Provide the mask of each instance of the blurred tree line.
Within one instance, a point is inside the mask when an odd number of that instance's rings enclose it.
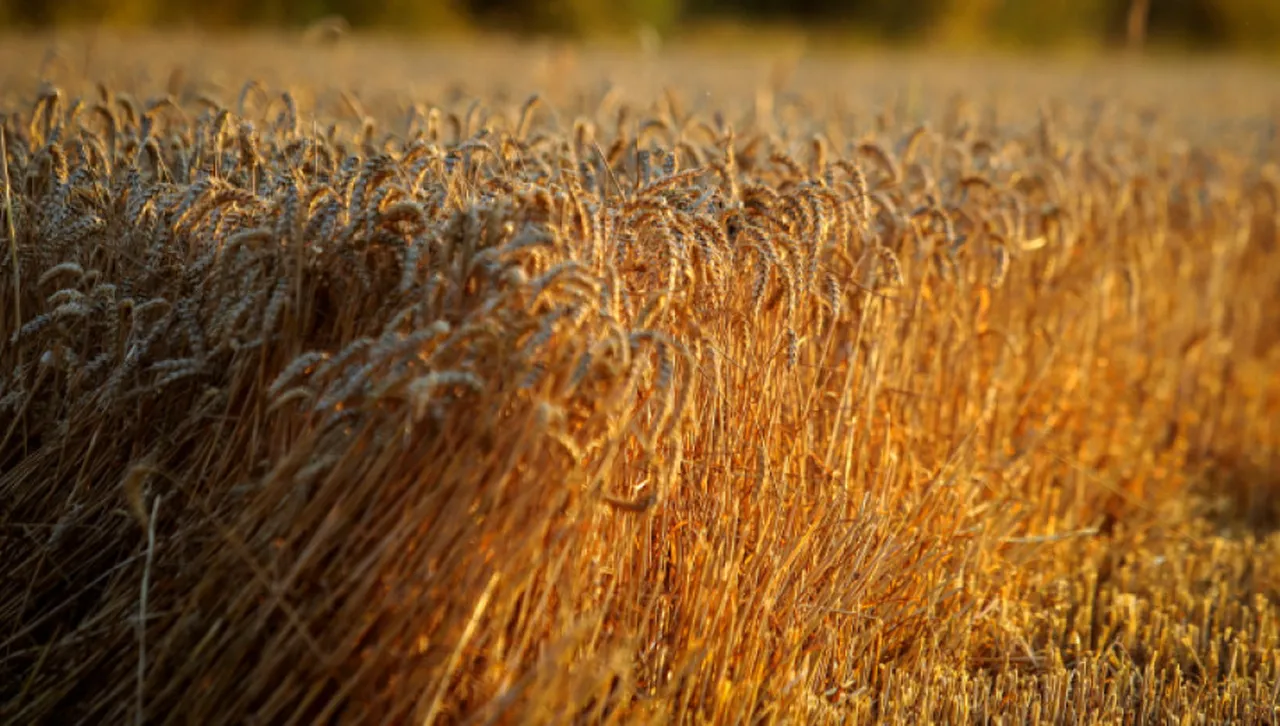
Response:
[[[971,44],[984,43],[1043,45],[1071,41],[1137,44],[1144,40],[1206,48],[1280,49],[1280,0],[217,0],[211,3],[176,0],[0,0],[0,26],[29,28],[66,24],[101,23],[120,25],[193,24],[214,28],[257,26],[297,26],[338,14],[354,27],[383,27],[424,32],[473,28],[536,33],[587,35],[633,31],[644,25],[664,34],[701,22],[733,22],[747,26],[782,22],[799,27],[820,27],[894,41],[932,39]]]

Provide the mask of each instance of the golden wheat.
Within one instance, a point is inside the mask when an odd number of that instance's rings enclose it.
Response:
[[[121,52],[113,83],[75,77],[0,86],[6,247],[1,279],[0,458],[5,583],[0,609],[0,712],[6,722],[243,722],[609,723],[1183,722],[1275,723],[1280,694],[1280,429],[1280,272],[1275,140],[1206,134],[1197,104],[1161,97],[1158,126],[1134,104],[1006,103],[960,86],[924,111],[889,100],[851,110],[810,90],[758,89],[712,61],[689,66],[687,84],[635,95],[618,87],[547,78],[545,91],[443,89],[432,101],[386,88],[374,72],[343,88],[307,73],[296,55],[267,75],[230,85],[201,68],[239,68],[218,46],[158,87]],[[714,70],[726,90],[709,106],[697,89]],[[386,69],[407,62],[363,46]],[[1257,120],[1224,107],[1213,122]]]

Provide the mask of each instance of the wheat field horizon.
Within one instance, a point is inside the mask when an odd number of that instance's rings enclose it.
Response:
[[[1275,723],[1280,717],[1280,244],[1280,80],[1265,68],[1222,59],[1193,62],[739,52],[674,47],[645,53],[541,44],[416,44],[355,36],[325,46],[300,38],[98,34],[7,38],[0,51],[0,536],[0,723]]]

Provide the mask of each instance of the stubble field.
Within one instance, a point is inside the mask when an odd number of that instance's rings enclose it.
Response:
[[[490,43],[451,46],[353,38],[335,46],[295,38],[84,35],[0,43],[0,185],[0,720],[15,723],[1268,723],[1280,717],[1280,74],[1231,61],[1053,61],[898,56],[840,59],[682,49],[650,53]]]

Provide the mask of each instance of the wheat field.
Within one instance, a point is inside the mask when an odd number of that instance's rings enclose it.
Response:
[[[753,55],[487,43],[467,47],[358,38],[321,47],[293,37],[91,36],[9,38],[0,44],[3,258],[0,265],[0,716],[7,723],[717,723],[1278,723],[1280,708],[1280,76],[1236,62],[809,57],[781,50]]]

